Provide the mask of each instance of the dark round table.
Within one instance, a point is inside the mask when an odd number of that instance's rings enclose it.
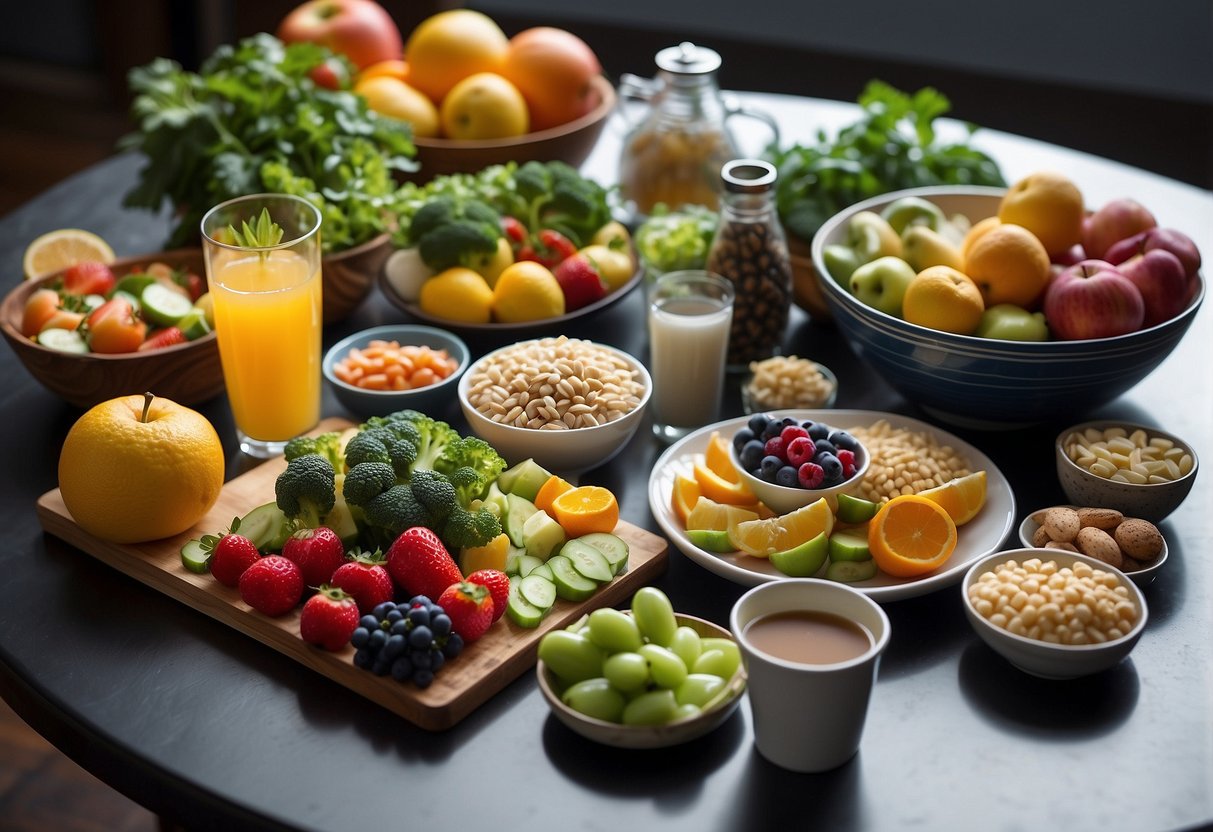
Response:
[[[551,718],[531,674],[525,674],[450,731],[429,734],[272,650],[156,592],[42,532],[34,512],[35,498],[56,485],[57,450],[78,412],[39,386],[5,348],[0,363],[8,391],[0,406],[5,432],[1,508],[7,540],[0,550],[0,694],[33,727],[82,766],[157,814],[192,829],[642,829],[683,830],[782,828],[846,829],[1166,830],[1207,825],[1213,818],[1213,572],[1206,563],[1213,543],[1209,476],[1201,476],[1186,503],[1161,526],[1171,545],[1170,562],[1146,592],[1150,625],[1130,659],[1106,673],[1070,682],[1044,682],[1015,670],[983,644],[966,623],[956,587],[886,605],[892,628],[858,757],[836,771],[814,776],[790,774],[762,760],[754,749],[747,705],[714,734],[681,747],[646,752],[597,747]],[[0,221],[0,261],[10,286],[20,279],[22,250],[35,235],[55,227],[83,227],[102,234],[121,255],[156,250],[165,236],[167,219],[119,207],[140,163],[117,156],[57,186]],[[982,134],[1010,179],[1044,166],[1065,170],[1086,188],[1092,203],[1131,193],[1213,255],[1213,195],[1119,165],[1013,136]],[[1190,440],[1208,460],[1213,446],[1213,380],[1208,367],[1213,313],[1206,307],[1173,356],[1131,392],[1092,414],[1160,425]],[[988,453],[1013,485],[1020,514],[1064,500],[1053,469],[1052,441],[1065,422],[994,434],[944,426]],[[829,365],[842,380],[837,407],[901,413],[932,421],[854,358],[837,330],[794,312],[787,349]],[[617,491],[624,519],[658,533],[645,496],[649,474],[662,449],[645,427],[618,458],[582,479]],[[673,550],[660,584],[680,610],[723,624],[743,587],[720,579]],[[647,357],[642,292],[635,292],[575,332]],[[766,95],[752,97],[779,117],[788,139],[854,115],[846,106]],[[405,318],[376,291],[353,317],[325,332],[327,344],[354,330]],[[224,438],[231,478],[250,464],[235,449],[231,412],[223,396],[200,407]],[[614,125],[586,167],[609,182],[619,140]],[[740,414],[735,380],[731,380],[721,416]],[[463,425],[454,402],[442,416]],[[325,414],[342,413],[326,393]]]

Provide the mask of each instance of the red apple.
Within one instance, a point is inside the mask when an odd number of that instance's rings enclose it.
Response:
[[[1111,337],[1139,330],[1144,319],[1144,303],[1138,287],[1110,264],[1101,260],[1086,260],[1065,270],[1050,282],[1045,294],[1044,303],[1045,318],[1053,335],[1062,340],[1074,340]]]
[[[601,299],[607,292],[607,287],[596,267],[584,254],[577,253],[567,258],[557,265],[553,273],[564,295],[566,311],[573,311]]]
[[[1102,260],[1109,249],[1119,241],[1156,226],[1156,220],[1148,210],[1134,200],[1125,198],[1110,201],[1090,216],[1084,219],[1082,239],[1082,245],[1088,257]]]
[[[315,42],[346,56],[360,69],[380,61],[400,59],[403,53],[403,42],[397,25],[384,8],[372,0],[309,0],[291,11],[280,23],[277,35],[285,43],[304,42]]]
[[[531,129],[535,131],[546,129],[566,123],[589,113],[601,102],[592,82],[593,78],[601,74],[602,68],[593,50],[577,36],[567,31],[551,27],[536,27],[519,33],[511,38],[501,73],[521,91],[530,109]]]
[[[1119,265],[1118,270],[1139,289],[1144,305],[1143,327],[1149,327],[1167,321],[1179,314],[1186,307],[1188,292],[1188,278],[1178,257],[1166,250],[1154,249],[1140,255],[1135,256]]]

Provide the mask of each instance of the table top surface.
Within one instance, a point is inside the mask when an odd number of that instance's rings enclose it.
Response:
[[[981,642],[967,623],[956,587],[885,605],[894,633],[879,670],[860,753],[844,767],[824,775],[796,775],[771,766],[754,751],[748,707],[710,736],[678,748],[645,752],[596,747],[551,718],[532,675],[527,673],[449,732],[428,734],[299,664],[111,569],[41,531],[33,510],[36,497],[56,485],[57,449],[79,413],[39,386],[6,348],[0,366],[10,390],[0,403],[0,422],[7,424],[0,508],[8,538],[0,556],[7,598],[0,608],[0,693],[28,722],[84,767],[157,813],[197,828],[344,829],[438,822],[510,828],[732,829],[776,822],[831,829],[971,828],[1018,829],[1044,822],[1069,830],[1165,830],[1213,824],[1213,571],[1201,565],[1213,545],[1210,479],[1200,477],[1186,502],[1162,525],[1172,556],[1157,580],[1146,588],[1150,625],[1129,660],[1103,674],[1070,682],[1046,682],[1014,670]],[[22,250],[35,235],[54,228],[83,227],[102,234],[121,255],[154,251],[166,236],[167,218],[120,208],[140,160],[117,156],[53,188],[0,221],[0,262],[11,286],[20,276]],[[1090,205],[1130,194],[1152,209],[1162,225],[1182,229],[1213,256],[1213,194],[1115,163],[1011,135],[982,131],[975,142],[998,159],[1009,181],[1044,167],[1061,170],[1080,184]],[[1206,304],[1175,353],[1132,391],[1090,414],[1157,425],[1188,439],[1206,459],[1213,458],[1212,310]],[[1052,440],[1066,424],[992,433],[940,425],[987,452],[1014,487],[1020,514],[1063,500],[1052,463]],[[786,349],[825,363],[841,377],[837,407],[902,413],[933,422],[855,358],[837,330],[794,311]],[[582,478],[620,494],[623,519],[659,533],[646,499],[648,476],[662,449],[645,426],[615,460]],[[660,585],[681,611],[727,625],[728,609],[745,589],[707,572],[674,550]],[[754,94],[748,101],[771,110],[789,142],[855,119],[854,105]],[[647,358],[642,292],[634,292],[576,332]],[[326,344],[360,328],[405,319],[376,291],[354,316],[325,332]],[[224,396],[200,407],[224,438],[230,478],[250,465],[236,450],[230,409]],[[614,120],[584,170],[611,183],[623,125]],[[741,414],[735,378],[727,386],[722,418]],[[325,415],[343,414],[326,390]],[[444,418],[464,425],[454,401]]]

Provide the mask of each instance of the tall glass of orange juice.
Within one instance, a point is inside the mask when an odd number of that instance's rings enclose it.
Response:
[[[321,213],[306,199],[287,195],[262,194],[236,198],[213,207],[202,219],[203,250],[224,377],[242,451],[259,458],[279,454],[287,441],[313,428],[319,422],[321,395],[321,335],[322,313],[320,233]]]

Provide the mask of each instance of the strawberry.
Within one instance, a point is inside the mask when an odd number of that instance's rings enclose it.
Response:
[[[271,555],[259,559],[247,568],[240,577],[238,585],[242,600],[263,614],[273,617],[281,616],[294,608],[301,600],[305,586],[300,568],[292,561],[280,555]]]
[[[159,330],[152,334],[138,347],[136,351],[148,351],[181,344],[187,341],[181,329],[176,326],[171,326]]]
[[[329,583],[343,590],[354,598],[362,614],[369,614],[378,604],[392,600],[394,589],[392,579],[384,565],[385,558],[379,551],[372,554],[358,554],[335,570]]]
[[[559,263],[553,273],[564,295],[566,312],[583,307],[600,299],[606,295],[607,287],[596,267],[585,255],[575,254]]]
[[[248,567],[262,557],[257,548],[247,537],[234,533],[226,533],[216,540],[211,535],[203,538],[204,548],[209,541],[214,541],[210,561],[210,570],[215,579],[225,586],[236,587],[242,575]]]
[[[108,295],[116,283],[116,277],[107,265],[98,261],[80,261],[67,268],[63,275],[64,289],[68,293],[78,295]]]
[[[303,640],[331,651],[341,650],[349,641],[359,622],[359,608],[354,598],[339,588],[324,585],[304,604],[300,619],[300,635]]]
[[[344,547],[339,537],[331,529],[322,526],[312,529],[306,528],[296,531],[284,543],[281,554],[299,566],[306,586],[315,587],[329,583],[334,571],[344,563],[345,557]]]
[[[509,594],[510,584],[509,578],[505,573],[495,569],[481,569],[471,573],[466,577],[467,581],[485,586],[489,590],[493,600],[494,610],[492,619],[495,623],[505,612]]]
[[[486,586],[468,581],[460,581],[447,587],[438,598],[438,602],[452,622],[452,629],[461,636],[465,643],[470,643],[481,637],[488,629],[494,619],[494,604],[492,594]]]
[[[457,565],[436,534],[428,528],[418,526],[405,530],[387,551],[387,569],[395,583],[409,596],[423,595],[434,600],[449,586],[462,580],[463,576]]]

